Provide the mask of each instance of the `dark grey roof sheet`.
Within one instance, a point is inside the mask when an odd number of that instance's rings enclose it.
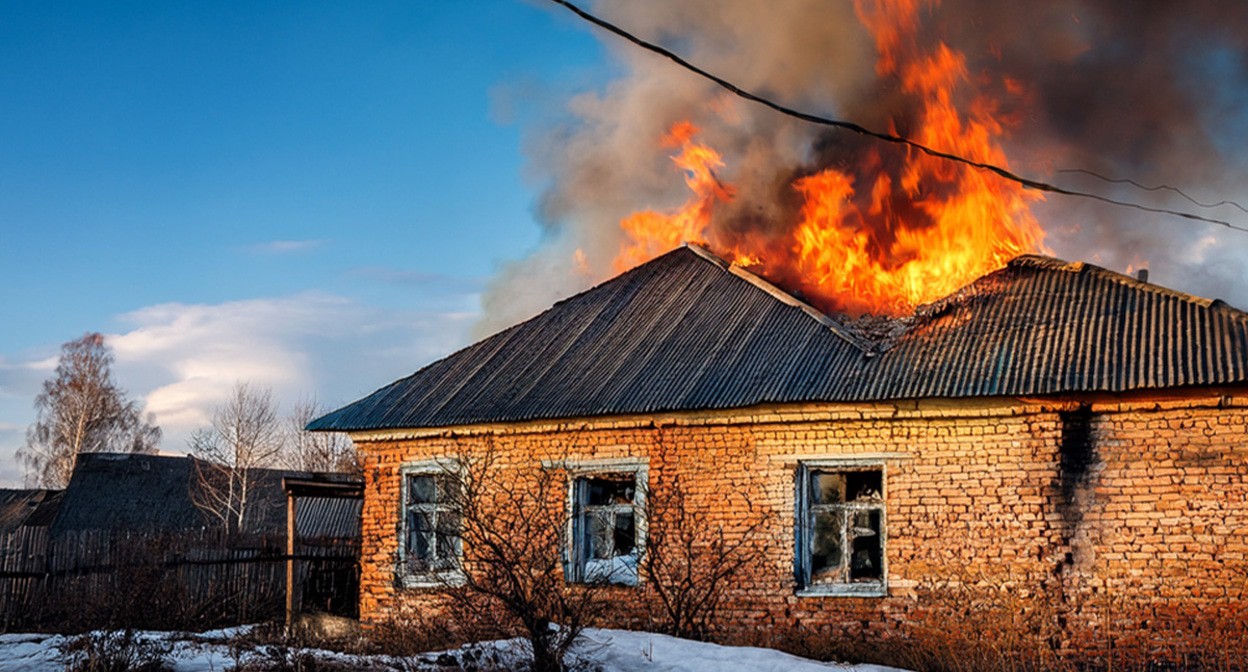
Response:
[[[56,513],[63,491],[42,489],[0,489],[0,533],[12,532],[22,526],[43,527],[49,525]]]
[[[427,427],[670,411],[737,408],[766,403],[1054,394],[1248,383],[1248,315],[1224,305],[1145,283],[1098,267],[1029,255],[910,316],[865,329],[843,317],[825,316],[765,282],[693,246],[685,246],[560,303],[540,315],[461,350],[312,423],[310,429],[336,431]]]
[[[202,528],[211,523],[192,501],[189,490],[195,473],[192,459],[183,456],[90,453],[79,456],[52,527],[53,534],[65,531],[95,529],[123,529],[172,531]],[[285,534],[285,494],[282,488],[282,477],[310,477],[310,472],[255,469],[251,504],[248,509],[245,528],[253,532]],[[359,503],[340,498],[322,502],[319,498],[305,498],[296,509],[296,522],[302,533],[309,529],[317,536],[328,536],[340,532],[347,536],[359,535]]]
[[[305,497],[297,499],[296,512],[297,538],[304,540],[317,539],[356,539],[360,537],[361,531],[362,498],[318,497]]]
[[[190,460],[180,457],[133,454],[89,453],[79,455],[53,528],[53,532],[92,529],[177,530],[202,527],[205,522],[200,511],[193,506],[188,494]]]

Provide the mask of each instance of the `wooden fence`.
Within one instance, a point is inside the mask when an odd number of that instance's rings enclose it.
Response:
[[[164,629],[197,629],[281,618],[285,605],[285,538],[281,536],[229,535],[216,531],[142,532],[95,530],[50,534],[47,528],[24,528],[0,536],[0,632],[31,629],[77,630],[101,627],[126,627]],[[358,541],[337,543],[297,543],[295,550],[296,583],[303,608],[353,616],[358,594]]]

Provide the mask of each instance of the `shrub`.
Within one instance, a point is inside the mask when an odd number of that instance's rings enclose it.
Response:
[[[173,669],[166,659],[169,652],[168,646],[160,642],[140,637],[132,630],[116,631],[97,631],[71,639],[59,649],[65,657],[66,672],[161,672]]]

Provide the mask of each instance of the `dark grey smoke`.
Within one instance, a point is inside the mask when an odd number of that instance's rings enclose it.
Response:
[[[1005,143],[1013,169],[1026,175],[1158,206],[1191,210],[1248,225],[1248,215],[1229,207],[1207,212],[1169,192],[1152,194],[1057,170],[1077,167],[1146,183],[1175,185],[1200,200],[1236,199],[1248,203],[1248,161],[1241,142],[1248,132],[1248,2],[949,0],[924,9],[920,35],[928,46],[943,42],[964,54],[971,80],[962,88],[966,101],[985,91],[1000,103],[999,116],[1009,121]],[[603,39],[627,72],[621,79],[567,102],[566,115],[530,130],[532,168],[546,186],[538,201],[547,236],[539,250],[503,269],[486,294],[481,334],[511,324],[612,274],[611,262],[624,240],[617,223],[632,211],[676,207],[688,196],[680,175],[657,140],[676,120],[689,119],[703,129],[700,138],[724,154],[727,180],[738,188],[737,198],[715,215],[721,233],[784,227],[798,204],[789,185],[794,177],[876,150],[886,170],[892,149],[867,146],[861,139],[806,125],[734,98],[671,63],[605,35]],[[905,129],[909,111],[895,79],[877,76],[875,47],[849,0],[634,0],[595,3],[592,10],[638,35],[672,48],[712,72],[791,106],[851,120],[879,130]],[[1089,261],[1122,271],[1148,265],[1152,281],[1248,307],[1248,233],[1052,195],[1034,210],[1048,234],[1046,242],[1058,256]]]
[[[1248,129],[1248,2],[1183,2],[1119,0],[1032,3],[955,0],[944,3],[933,17],[930,35],[942,33],[967,55],[971,72],[1001,73],[1023,84],[1028,93],[1019,99],[1009,150],[1017,168],[1066,185],[1248,224],[1248,215],[1230,206],[1207,211],[1169,192],[1152,193],[1116,186],[1085,176],[1053,172],[1065,168],[1081,168],[1150,185],[1170,184],[1201,200],[1248,199],[1242,138]],[[1036,211],[1049,233],[1049,243],[1060,256],[1088,259],[1117,270],[1149,264],[1154,281],[1201,294],[1218,296],[1248,308],[1248,279],[1242,261],[1248,248],[1248,234],[1163,216],[1052,197]]]

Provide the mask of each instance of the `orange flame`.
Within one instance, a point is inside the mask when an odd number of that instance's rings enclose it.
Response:
[[[674,125],[661,141],[664,146],[681,148],[681,152],[672,158],[673,162],[686,173],[686,184],[694,195],[678,210],[671,215],[646,210],[631,215],[621,222],[621,228],[630,235],[632,243],[619,253],[615,261],[616,271],[622,271],[649,260],[685,242],[706,243],[705,231],[711,222],[712,208],[717,201],[730,201],[735,193],[733,188],[720,182],[713,171],[724,166],[721,156],[711,148],[692,142],[699,129],[687,120]]]
[[[993,174],[908,149],[900,166],[889,166],[888,149],[874,144],[858,151],[856,167],[846,170],[828,168],[793,181],[802,203],[795,220],[756,234],[729,233],[715,228],[714,208],[733,199],[736,190],[716,177],[725,164],[717,151],[693,141],[698,129],[687,121],[674,124],[663,144],[681,148],[672,161],[686,173],[686,183],[692,194],[684,205],[672,213],[638,212],[620,222],[630,242],[616,257],[617,271],[629,268],[686,242],[700,242],[739,264],[753,266],[775,282],[800,292],[824,310],[897,315],[953,292],[979,276],[999,268],[1019,254],[1043,250],[1043,232],[1030,212],[1030,204],[1041,197]],[[875,37],[879,55],[877,73],[895,79],[910,106],[905,116],[910,138],[921,144],[979,162],[1009,167],[998,141],[1006,129],[995,114],[997,104],[983,97],[971,101],[966,116],[956,106],[955,93],[968,79],[963,56],[943,44],[924,52],[917,45],[919,0],[857,0],[858,16]],[[1017,82],[1005,82],[1007,91],[1018,86]]]

